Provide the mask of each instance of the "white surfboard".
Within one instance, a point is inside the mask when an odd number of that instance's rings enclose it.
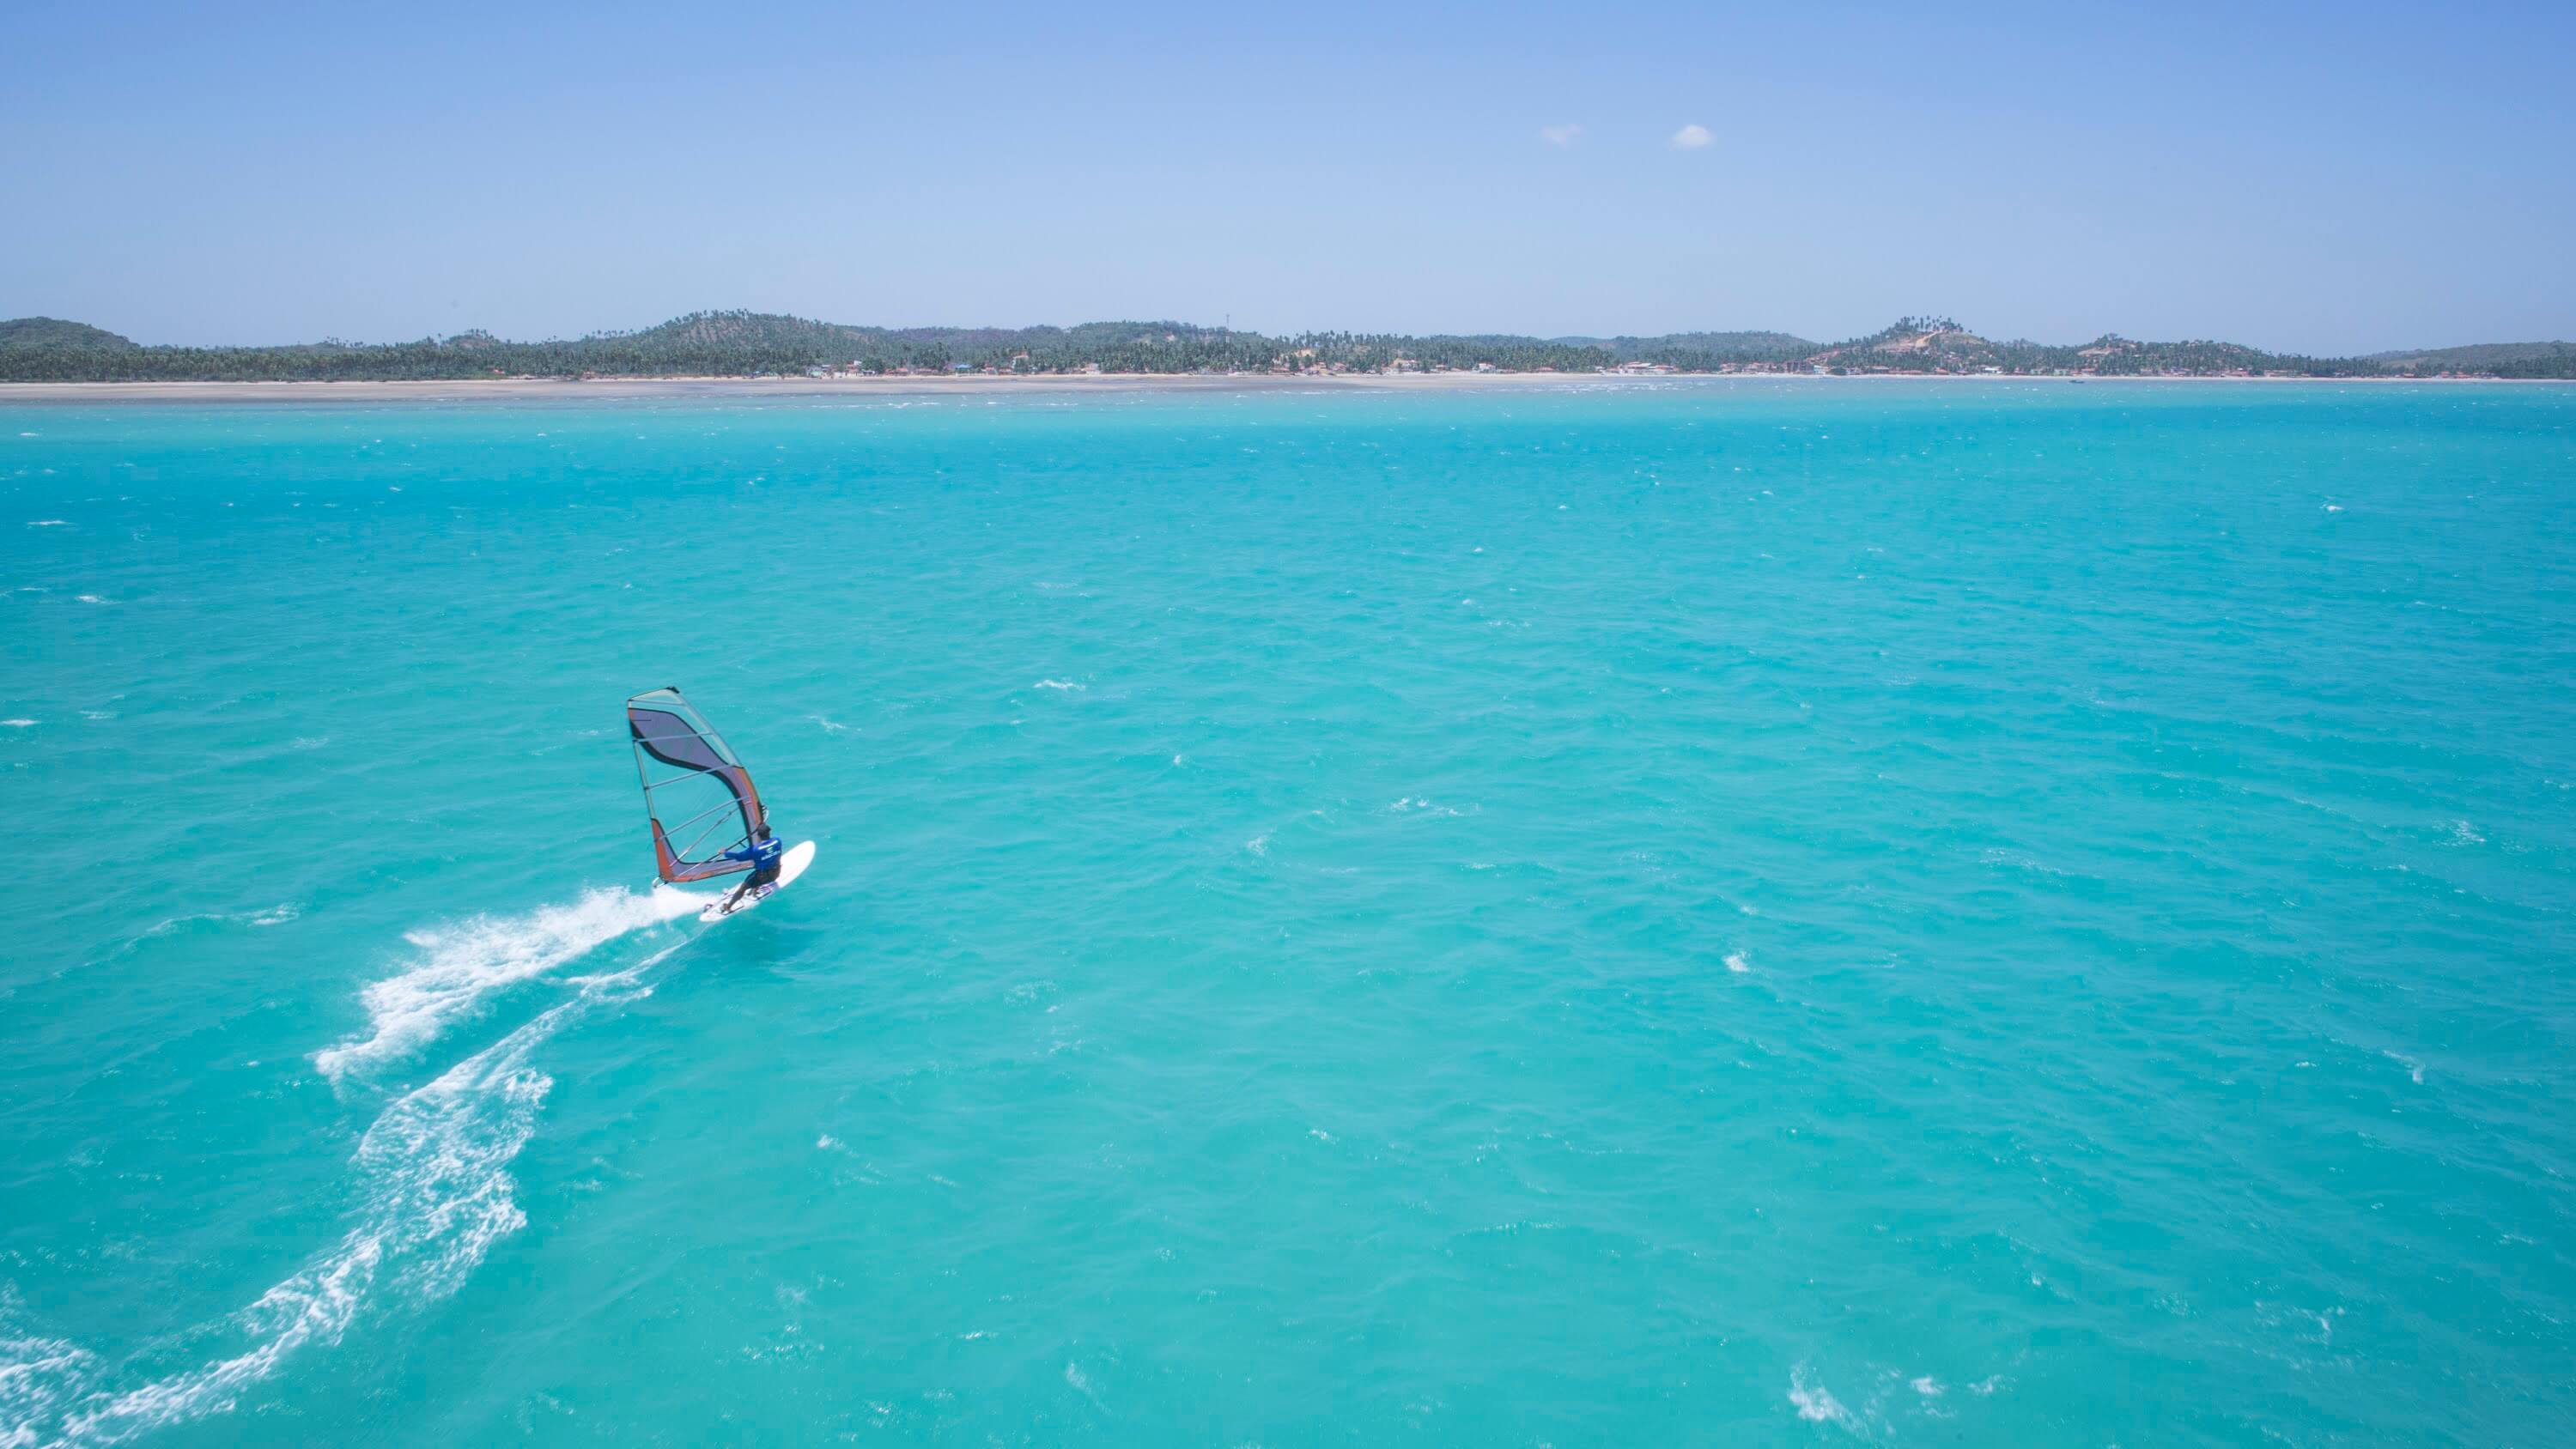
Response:
[[[801,876],[811,864],[816,852],[815,843],[809,840],[789,848],[781,858],[778,879],[754,892],[736,898],[731,891],[718,897],[700,912],[701,922],[713,922],[750,910]]]

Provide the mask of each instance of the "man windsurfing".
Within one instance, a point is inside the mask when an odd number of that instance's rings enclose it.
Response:
[[[786,850],[772,832],[759,793],[738,757],[673,687],[633,696],[627,704],[629,731],[652,834],[659,878],[676,885],[742,874],[744,881],[709,904],[700,917],[711,921],[751,907],[800,874],[813,857],[812,841]]]
[[[727,858],[751,861],[752,869],[739,886],[724,898],[719,913],[729,914],[746,901],[756,899],[780,879],[780,862],[784,848],[774,836],[765,835],[759,840],[725,853]]]

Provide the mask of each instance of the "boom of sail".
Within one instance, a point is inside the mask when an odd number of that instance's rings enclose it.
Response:
[[[734,753],[674,687],[635,695],[626,703],[630,734],[648,811],[660,879],[674,883],[698,881],[752,870],[758,847],[771,838],[766,813],[749,774]]]

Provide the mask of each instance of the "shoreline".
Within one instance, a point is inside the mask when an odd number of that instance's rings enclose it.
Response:
[[[1807,373],[1682,373],[1636,376],[1570,373],[1456,373],[1329,375],[1082,374],[795,378],[708,376],[563,379],[517,378],[427,380],[54,382],[0,384],[0,404],[139,402],[324,402],[685,399],[727,397],[909,397],[955,395],[1091,395],[1146,392],[1224,392],[1335,389],[1366,391],[1448,392],[1493,388],[1705,385],[1711,383],[2009,383],[2043,385],[2194,384],[2347,385],[2571,385],[2570,379],[2377,377],[2058,376],[1989,374],[1877,373],[1836,376]]]

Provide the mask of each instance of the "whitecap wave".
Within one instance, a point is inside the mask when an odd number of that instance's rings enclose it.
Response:
[[[361,997],[369,1017],[368,1034],[315,1053],[315,1066],[335,1082],[353,1068],[397,1057],[423,1044],[453,1022],[475,1011],[491,993],[540,975],[629,932],[672,920],[704,906],[702,898],[663,885],[641,895],[618,887],[593,890],[571,905],[544,907],[524,917],[476,917],[456,926],[413,933],[405,938],[421,953],[414,967],[366,987]]]
[[[1830,1391],[1809,1381],[1805,1364],[1793,1366],[1788,1397],[1801,1419],[1813,1422],[1832,1423],[1848,1429],[1857,1429],[1858,1420]]]
[[[1387,807],[1389,814],[1421,813],[1454,818],[1460,818],[1477,811],[1477,807],[1472,806],[1463,808],[1435,804],[1429,797],[1405,797]]]

